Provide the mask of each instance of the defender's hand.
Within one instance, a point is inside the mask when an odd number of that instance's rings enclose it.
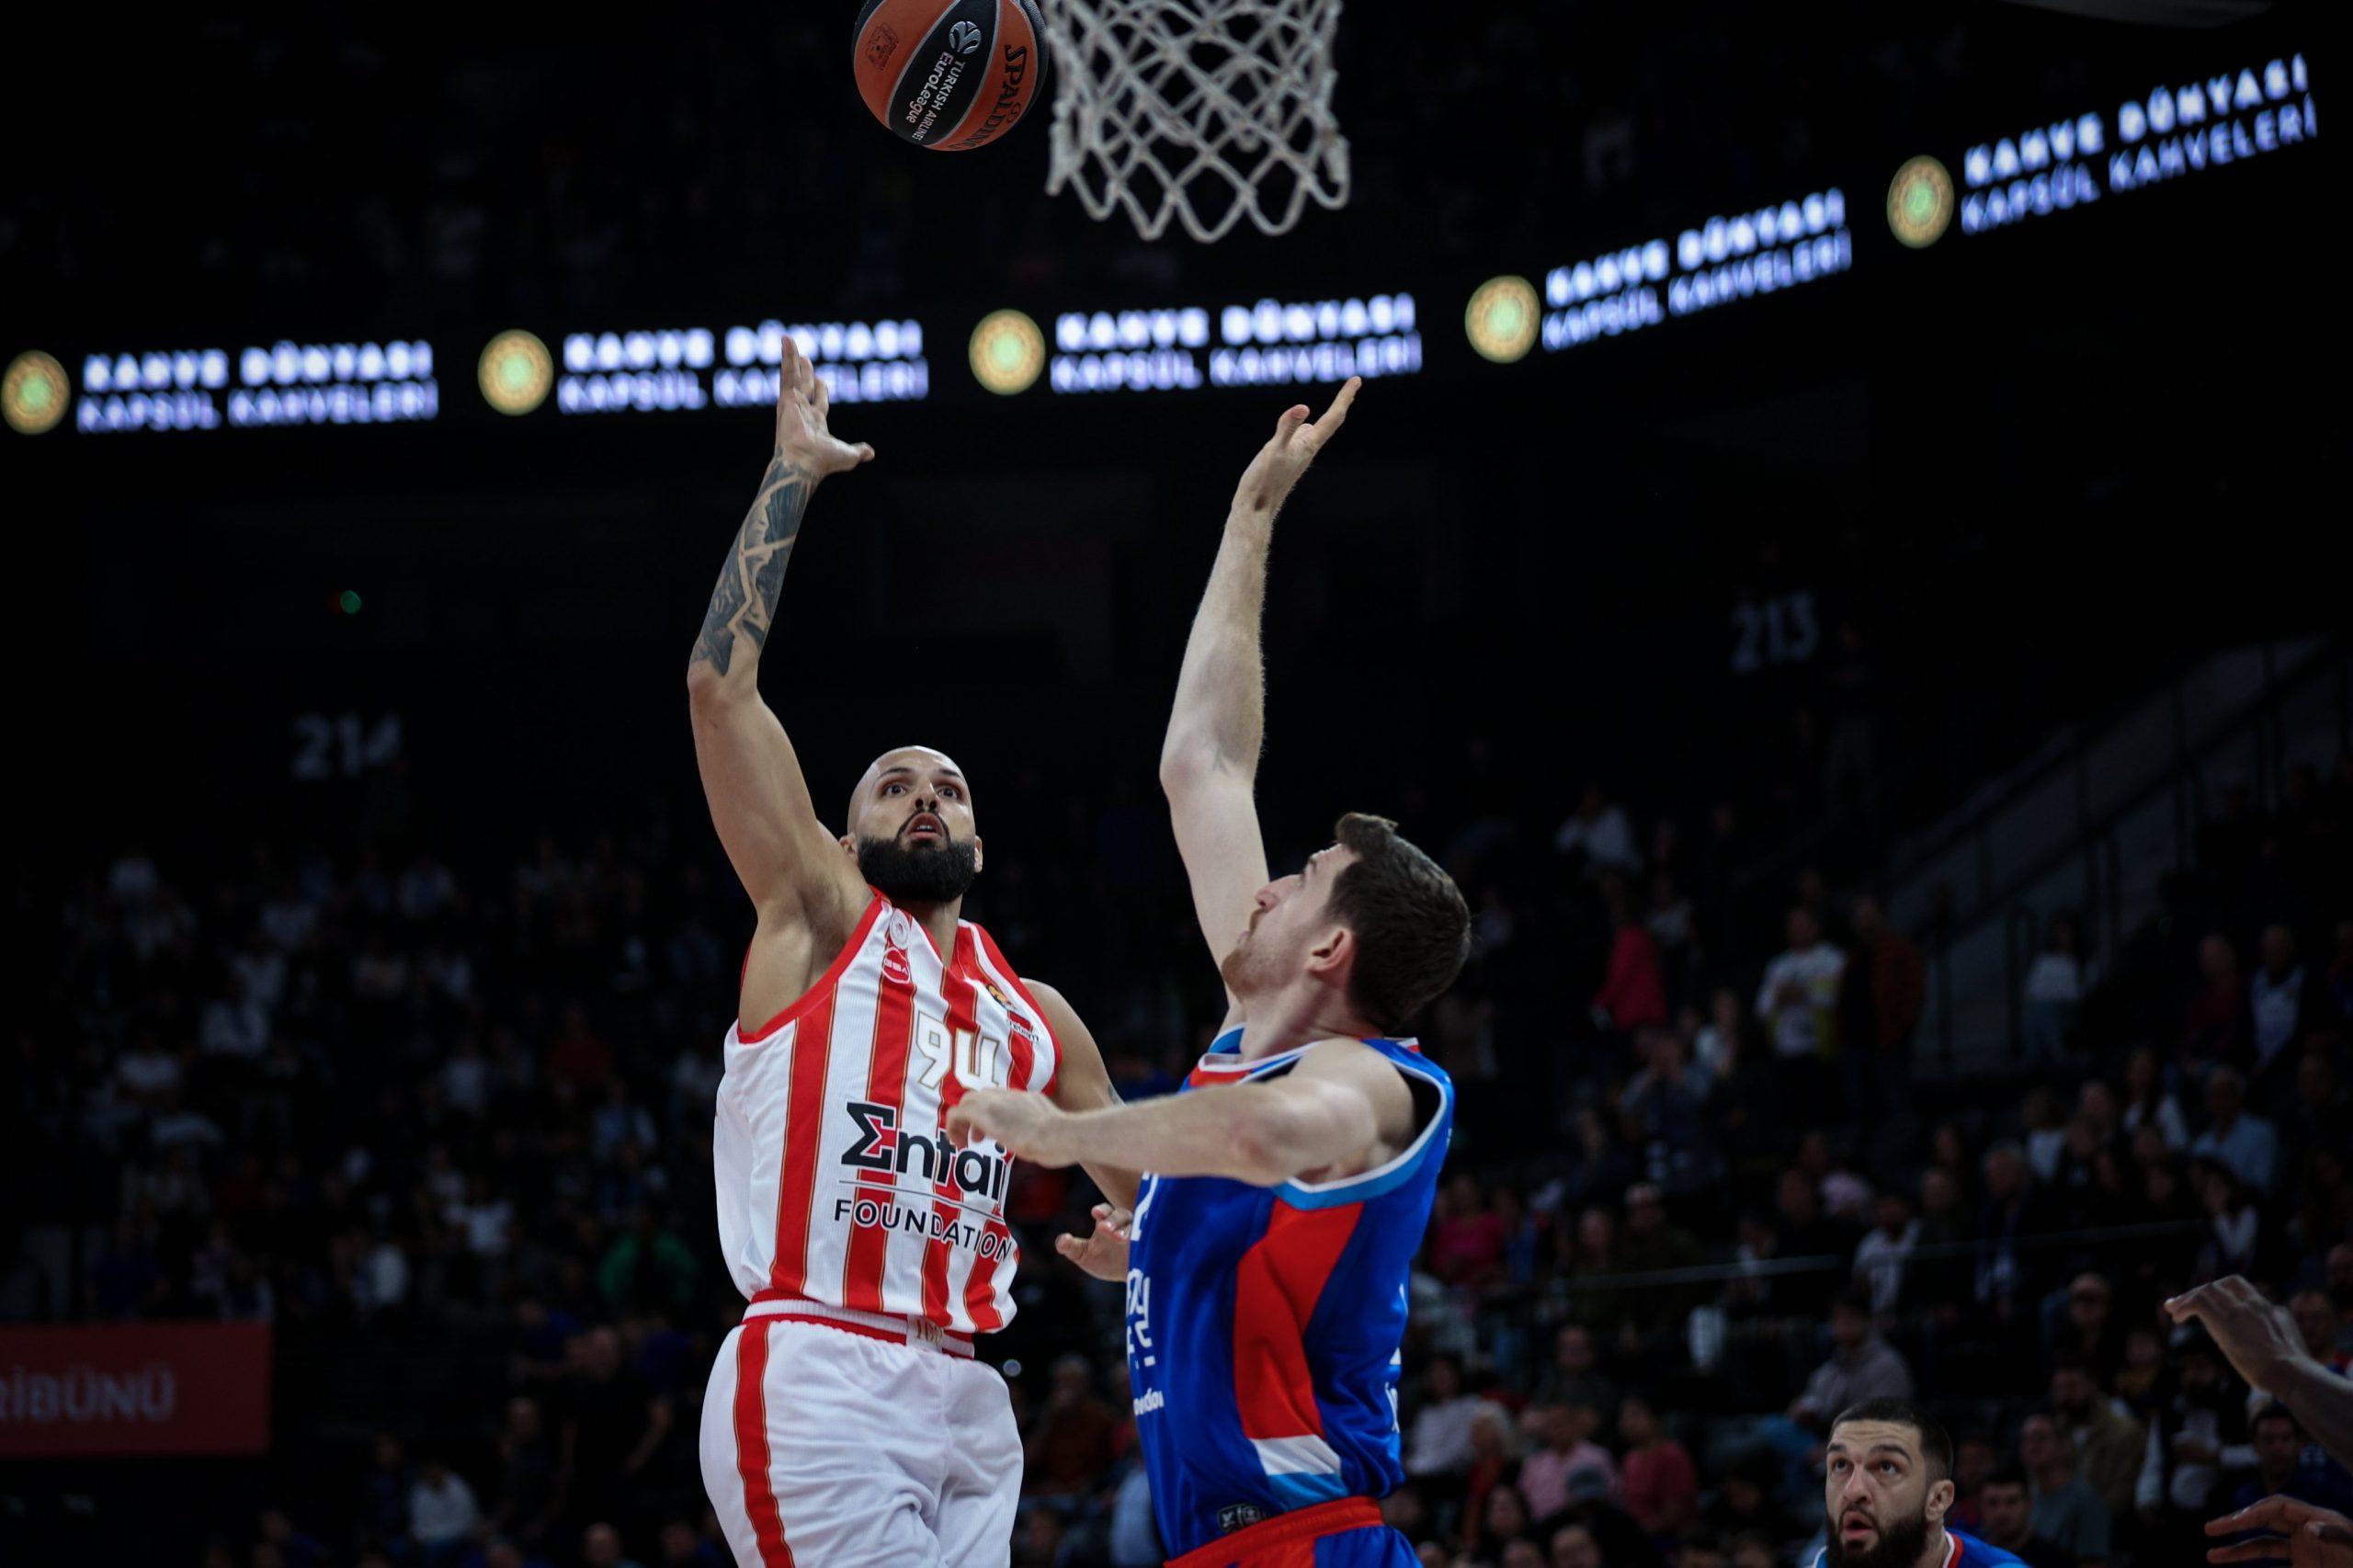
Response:
[[[833,436],[828,427],[829,391],[789,334],[783,340],[775,432],[776,454],[802,466],[817,477],[846,471],[872,460],[875,454],[870,444],[846,442]]]
[[[949,1110],[945,1128],[960,1149],[983,1138],[995,1139],[1012,1156],[1047,1167],[1061,1167],[1076,1162],[1060,1135],[1069,1117],[1043,1095],[1000,1089],[972,1089]]]
[[[1092,1234],[1085,1238],[1066,1233],[1056,1238],[1056,1251],[1094,1278],[1114,1283],[1124,1282],[1128,1269],[1129,1249],[1129,1228],[1133,1221],[1131,1211],[1108,1203],[1096,1204],[1091,1211],[1095,1221]]]
[[[1248,466],[1236,490],[1235,506],[1270,510],[1279,505],[1320,450],[1341,427],[1362,381],[1353,376],[1343,385],[1320,422],[1306,424],[1310,410],[1304,405],[1293,405],[1280,416],[1274,435]]]
[[[2174,1323],[2182,1324],[2194,1318],[2200,1322],[2228,1360],[2252,1386],[2263,1389],[2275,1389],[2278,1372],[2306,1357],[2301,1335],[2290,1314],[2267,1299],[2244,1277],[2234,1275],[2199,1287],[2165,1301],[2163,1306]]]
[[[2343,1568],[2353,1562],[2353,1523],[2342,1515],[2277,1494],[2236,1513],[2210,1521],[2204,1528],[2210,1537],[2250,1531],[2273,1532],[2251,1540],[2210,1549],[2207,1555],[2211,1563],[2234,1563],[2287,1562],[2296,1568]]]

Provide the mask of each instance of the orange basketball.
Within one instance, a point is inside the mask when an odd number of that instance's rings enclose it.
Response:
[[[1045,74],[1044,26],[1034,0],[865,0],[857,23],[853,64],[861,97],[871,112],[903,140],[937,151],[967,151],[988,143],[1018,121],[1039,92]]]

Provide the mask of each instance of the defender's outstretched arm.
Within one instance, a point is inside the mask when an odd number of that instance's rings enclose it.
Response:
[[[810,498],[824,477],[871,460],[871,447],[840,441],[827,429],[828,391],[789,337],[785,339],[772,460],[718,578],[687,673],[699,768],[716,828],[733,868],[758,908],[762,925],[797,921],[829,926],[844,912],[854,922],[863,890],[854,868],[817,817],[794,749],[756,686],[760,655],[774,620],[782,581]]]
[[[1268,880],[1265,847],[1255,808],[1254,781],[1263,734],[1264,686],[1260,631],[1273,522],[1284,499],[1320,449],[1342,426],[1361,381],[1351,377],[1319,422],[1310,425],[1307,406],[1296,404],[1282,415],[1273,436],[1250,464],[1237,487],[1216,560],[1188,642],[1159,769],[1200,926],[1215,960],[1222,960],[1245,927],[1256,892]]]

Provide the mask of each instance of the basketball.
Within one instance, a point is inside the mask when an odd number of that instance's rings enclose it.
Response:
[[[958,152],[978,148],[996,139],[1021,119],[1041,86],[1045,73],[1044,26],[1034,0],[865,0],[856,27],[853,64],[859,93],[870,111],[902,140],[934,150]]]

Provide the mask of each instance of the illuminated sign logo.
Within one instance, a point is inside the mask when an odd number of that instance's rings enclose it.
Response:
[[[1745,212],[1717,216],[1679,233],[1673,245],[1659,238],[1554,269],[1546,274],[1540,340],[1547,352],[1558,352],[1606,337],[1620,336],[1754,297],[1781,291],[1851,270],[1854,252],[1843,192],[1834,188]]]
[[[922,401],[929,392],[921,326],[913,321],[787,324],[771,320],[750,327],[568,334],[563,340],[555,403],[562,415],[737,407],[772,407],[777,399],[783,343],[789,335],[826,382],[833,403]]]
[[[1473,292],[1465,312],[1465,330],[1472,348],[1492,362],[1509,363],[1522,359],[1535,345],[1540,325],[1540,312],[1536,290],[1523,278],[1505,275],[1489,280]]]
[[[1210,386],[1263,386],[1342,381],[1349,377],[1413,374],[1422,368],[1414,296],[1401,294],[1287,303],[1269,300],[1222,307],[1125,312],[1068,312],[1057,316],[1048,383],[1055,393],[1176,391]]]
[[[71,394],[64,371],[58,360],[40,351],[27,351],[17,356],[9,364],[0,385],[0,415],[11,428],[24,435],[39,435],[51,428],[64,417]]]
[[[2177,85],[2160,86],[2120,105],[2113,119],[2093,110],[1971,147],[1963,156],[1960,220],[1964,235],[2006,227],[2095,203],[2107,195],[2126,192],[2263,155],[2317,137],[2318,128],[2307,62],[2300,54]]]
[[[1887,202],[1888,222],[1894,235],[1904,245],[1917,249],[1934,244],[1947,232],[1956,209],[1956,194],[1949,172],[1933,156],[1919,155],[1902,165],[1890,186]]]
[[[1001,395],[1013,395],[1028,390],[1042,373],[1047,357],[1043,333],[1030,317],[1017,310],[1005,309],[992,312],[976,326],[970,340],[969,358],[973,375],[984,389]]]
[[[982,30],[972,21],[958,21],[950,29],[949,41],[955,53],[961,56],[970,55],[980,47],[982,40]]]
[[[432,421],[438,414],[432,345],[424,341],[301,343],[284,341],[230,351],[218,347],[173,351],[89,355],[83,362],[74,427],[83,434]]]
[[[478,366],[478,381],[484,399],[494,410],[508,415],[521,415],[534,411],[544,402],[553,384],[553,360],[542,341],[529,331],[514,330],[500,334],[484,348]]]

